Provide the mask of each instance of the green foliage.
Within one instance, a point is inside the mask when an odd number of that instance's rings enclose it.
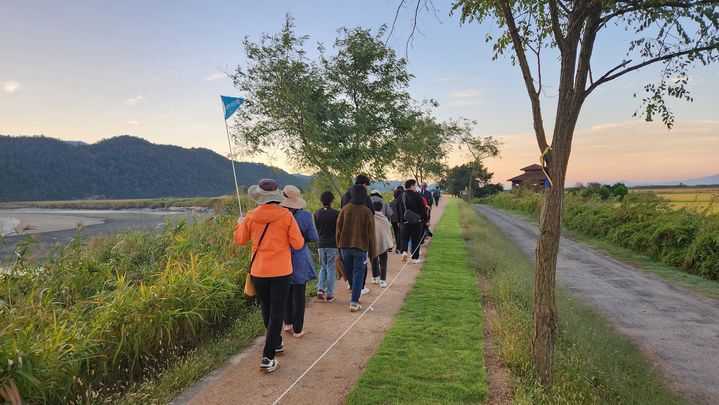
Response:
[[[679,404],[685,402],[670,390],[664,380],[636,346],[616,332],[602,316],[561,288],[557,289],[557,307],[560,315],[555,360],[555,382],[551,388],[541,387],[531,366],[532,281],[535,268],[526,255],[493,224],[471,210],[470,206],[462,205],[460,214],[471,262],[490,287],[485,299],[491,315],[487,317],[492,326],[490,332],[497,355],[514,376],[511,386],[514,394],[513,404]],[[504,192],[496,197],[506,198]]]
[[[430,111],[419,112],[412,122],[411,129],[403,136],[396,160],[395,165],[403,174],[407,174],[420,181],[441,177],[447,169],[444,163],[458,137],[464,131],[463,126],[453,121],[439,122],[431,115]],[[431,106],[437,106],[433,102]]]
[[[407,294],[404,305],[378,349],[370,360],[357,385],[346,400],[350,404],[422,403],[431,404],[452,404],[481,403],[487,400],[487,378],[484,365],[482,298],[477,286],[477,278],[468,261],[468,257],[459,223],[459,212],[455,199],[446,209],[427,254],[427,259],[411,291]]]
[[[246,250],[233,245],[231,235],[235,220],[235,215],[222,215],[197,223],[180,223],[176,226],[167,226],[158,234],[130,232],[87,243],[80,238],[39,266],[23,262],[0,277],[0,384],[15,380],[24,399],[32,403],[80,402],[82,397],[103,390],[119,381],[141,377],[145,370],[176,356],[209,336],[216,330],[229,326],[248,305],[242,291],[247,263]]]
[[[666,265],[678,267],[691,274],[695,274],[714,280],[719,280],[719,214],[704,214],[686,209],[672,210],[668,202],[652,193],[631,193],[621,200],[611,200],[598,193],[586,194],[590,190],[609,190],[606,186],[591,185],[582,193],[569,193],[565,196],[564,205],[563,225],[568,229],[597,238],[608,240],[618,245],[646,255]],[[484,200],[488,204],[502,208],[518,210],[529,213],[533,218],[539,218],[544,195],[537,193],[512,192],[502,193]]]
[[[480,198],[496,194],[504,190],[503,185],[499,184],[491,184],[493,174],[480,162],[474,164],[468,163],[451,168],[446,170],[444,177],[440,182],[439,185],[453,195],[459,195],[466,190],[471,180],[473,180],[472,184],[470,188],[473,193],[473,198]]]
[[[152,144],[142,139],[129,136],[121,136],[103,140],[94,144],[72,144],[48,137],[18,137],[0,136],[0,201],[25,201],[79,199],[101,199],[172,197],[201,197],[234,194],[234,185],[229,160],[211,150],[200,148],[187,149],[176,146]],[[305,185],[305,180],[261,163],[236,163],[239,184],[247,186],[256,183],[261,177],[273,177],[283,184]]]
[[[256,44],[247,38],[243,41],[248,64],[244,68],[240,66],[232,77],[236,86],[248,99],[236,116],[236,140],[252,152],[264,151],[272,147],[280,148],[296,167],[317,172],[333,183],[336,192],[340,190],[334,179],[345,180],[360,172],[366,173],[375,179],[383,179],[387,165],[395,157],[398,137],[407,130],[410,101],[407,88],[411,75],[406,72],[406,60],[397,58],[394,51],[383,43],[385,28],[380,28],[376,34],[361,28],[341,28],[334,46],[336,54],[326,57],[324,46],[318,46],[321,56],[318,61],[309,59],[305,46],[308,36],[299,36],[295,33],[294,20],[288,16],[280,32],[273,35],[264,34]]]

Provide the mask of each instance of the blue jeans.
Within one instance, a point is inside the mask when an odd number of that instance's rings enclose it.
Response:
[[[367,253],[361,250],[354,248],[342,248],[340,251],[348,280],[352,288],[351,300],[350,304],[358,304],[363,286],[364,273],[366,266]]]
[[[318,289],[327,292],[327,296],[334,296],[333,290],[336,280],[336,262],[337,248],[318,248],[320,267],[318,279]],[[324,288],[326,282],[328,288]]]

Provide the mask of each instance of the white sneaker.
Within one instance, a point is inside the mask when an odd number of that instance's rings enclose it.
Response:
[[[386,281],[382,280],[380,282],[380,287],[382,288],[386,288],[388,287],[388,283]]]
[[[402,262],[406,262],[408,261],[408,257],[407,252],[403,252],[402,255]]]
[[[378,284],[379,282],[379,277],[372,277],[371,282],[371,284]]]
[[[361,295],[364,295],[370,292],[369,288],[363,288],[361,291]]]
[[[422,260],[420,259],[413,259],[412,262],[414,264],[418,264],[422,263]]]
[[[356,304],[350,304],[350,312],[356,312],[362,309],[362,306],[358,303]]]

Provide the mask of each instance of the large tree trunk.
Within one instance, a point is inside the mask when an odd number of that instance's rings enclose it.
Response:
[[[570,153],[573,134],[580,109],[567,100],[563,104],[560,100],[556,125],[553,136],[551,152],[549,156],[548,173],[553,182],[553,186],[546,190],[540,217],[539,232],[536,248],[533,300],[532,335],[532,356],[534,369],[542,384],[548,388],[553,382],[554,349],[557,336],[557,311],[555,299],[555,283],[557,259],[561,230],[562,207],[564,194],[565,177]]]

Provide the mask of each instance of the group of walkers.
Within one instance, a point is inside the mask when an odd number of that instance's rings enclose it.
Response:
[[[260,368],[266,372],[273,372],[278,366],[276,355],[284,352],[282,330],[296,338],[303,337],[306,289],[307,282],[318,279],[317,301],[334,302],[337,269],[347,281],[351,296],[349,306],[351,312],[361,311],[360,297],[369,292],[366,283],[369,267],[371,271],[371,283],[386,289],[388,255],[393,251],[402,255],[402,262],[420,263],[419,248],[427,237],[432,236],[429,226],[432,203],[439,205],[440,191],[429,192],[425,181],[418,190],[416,180],[410,179],[394,191],[394,199],[388,203],[377,189],[369,192],[370,180],[366,175],[358,175],[354,184],[341,198],[339,211],[331,207],[336,197],[327,190],[320,195],[322,207],[312,214],[305,210],[306,202],[297,186],[287,185],[281,191],[276,180],[263,179],[248,189],[248,194],[258,206],[239,219],[234,231],[234,241],[241,245],[252,241],[252,252],[249,277],[261,307],[262,316],[267,331]],[[318,278],[315,274],[309,242],[317,242],[320,266]]]

